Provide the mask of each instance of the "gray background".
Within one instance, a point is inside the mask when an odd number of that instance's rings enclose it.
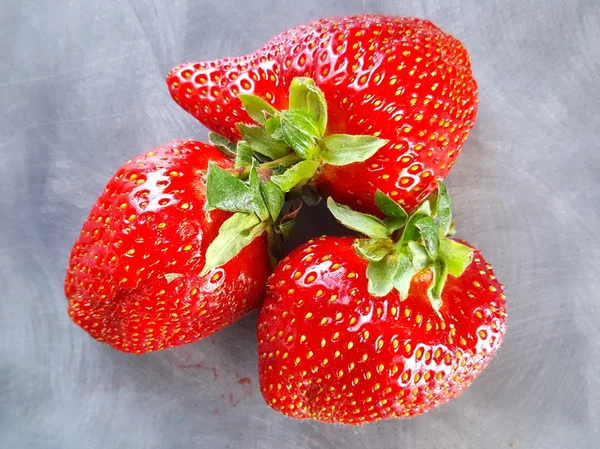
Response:
[[[164,1],[2,0],[0,12],[0,448],[159,448],[357,448],[529,448],[593,448],[600,437],[600,245],[600,174],[600,5],[597,0],[432,1],[267,1]],[[210,338],[193,345],[144,356],[128,356],[96,343],[68,320],[61,286],[70,248],[94,200],[117,167],[128,158],[175,138],[205,138],[205,130],[171,100],[163,80],[170,67],[187,60],[200,60],[247,53],[284,29],[319,17],[370,12],[427,17],[462,40],[470,52],[480,91],[480,110],[476,126],[448,181],[454,200],[459,234],[481,248],[506,286],[510,327],[503,347],[484,374],[460,398],[425,416],[356,428],[288,420],[264,405],[257,387],[254,314]],[[321,210],[303,214],[299,241],[332,226]]]

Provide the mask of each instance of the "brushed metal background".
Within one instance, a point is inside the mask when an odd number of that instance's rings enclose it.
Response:
[[[597,0],[347,1],[164,1],[2,0],[0,12],[0,448],[76,449],[281,448],[413,449],[476,448],[579,449],[599,447],[600,430],[600,88],[600,4]],[[186,60],[207,59],[246,53],[286,28],[320,17],[368,12],[427,17],[462,40],[470,52],[480,91],[480,110],[476,126],[447,183],[454,198],[459,235],[480,247],[507,288],[510,330],[501,351],[482,376],[460,398],[422,417],[355,428],[289,420],[266,407],[257,388],[254,314],[209,339],[189,346],[139,357],[122,354],[96,343],[68,320],[61,286],[70,248],[95,198],[119,164],[135,155],[174,138],[205,138],[205,130],[171,101],[163,77],[171,67]],[[321,209],[305,210],[296,243],[323,231],[341,232]]]

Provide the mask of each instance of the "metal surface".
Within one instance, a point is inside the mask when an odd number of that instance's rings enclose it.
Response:
[[[265,1],[104,1],[100,2],[3,0],[0,11],[0,447],[53,449],[136,448],[349,448],[463,448],[593,448],[600,437],[600,247],[597,240],[600,232],[600,87],[600,5],[597,0],[431,1]],[[503,348],[482,376],[459,398],[422,417],[354,428],[288,420],[265,406],[257,388],[254,315],[197,344],[144,356],[124,355],[95,342],[67,319],[62,282],[70,248],[93,202],[114,170],[130,157],[174,138],[205,138],[205,130],[170,99],[163,77],[172,66],[184,61],[247,53],[284,29],[317,17],[372,12],[427,17],[461,39],[469,50],[480,89],[480,111],[475,129],[447,182],[454,199],[459,234],[481,248],[507,289],[510,327]],[[309,210],[303,215],[299,240],[329,230],[340,233],[323,211]]]

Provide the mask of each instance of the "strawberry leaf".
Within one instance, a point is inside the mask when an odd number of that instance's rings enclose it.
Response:
[[[394,287],[393,283],[394,279],[394,274],[398,266],[398,258],[393,255],[388,255],[380,261],[374,261],[369,263],[366,272],[368,280],[368,290],[371,295],[378,296],[384,296],[391,292]]]
[[[261,98],[257,96],[249,94],[239,94],[238,97],[241,101],[248,115],[256,122],[261,125],[265,126],[266,117],[274,115],[278,112],[274,107]]]
[[[281,117],[280,128],[286,142],[294,151],[305,159],[312,160],[316,160],[319,152],[315,139],[319,136],[319,131],[318,126],[314,119],[308,112],[297,109],[283,111],[280,116]]]
[[[386,216],[384,222],[391,231],[394,231],[399,229],[405,225],[408,218],[408,215],[402,207],[389,197],[379,190],[377,190],[375,197],[375,201],[378,207]]]
[[[430,302],[436,314],[441,318],[440,310],[442,303],[441,295],[447,278],[448,273],[446,264],[441,261],[436,261],[430,268],[433,275],[433,279],[427,291]]]
[[[398,257],[398,261],[396,271],[393,275],[393,286],[399,293],[401,301],[407,299],[410,289],[411,282],[414,275],[418,272],[407,255],[402,253]]]
[[[272,138],[280,141],[284,141],[284,137],[281,128],[281,116],[274,116],[267,119],[265,125],[265,130]]]
[[[237,151],[235,161],[235,168],[241,168],[248,167],[252,165],[253,157],[253,153],[252,149],[249,144],[245,141],[239,141],[237,145]]]
[[[265,201],[262,194],[260,182],[256,168],[256,165],[253,165],[250,171],[249,178],[249,189],[252,196],[254,211],[261,221],[266,221],[270,215],[269,210]]]
[[[283,207],[285,199],[284,193],[280,187],[270,180],[269,182],[260,185],[261,191],[263,197],[270,215],[272,221],[275,222],[277,219]]]
[[[327,124],[327,104],[323,92],[317,87],[311,78],[298,77],[293,79],[290,87],[289,106],[290,109],[299,109],[305,111],[313,118],[317,125],[318,131],[318,136],[323,136],[325,132]]]
[[[244,212],[249,213],[254,212],[253,200],[248,186],[235,176],[215,164],[211,163],[208,168],[206,192],[207,192],[207,202],[210,208],[223,210],[233,212]]]
[[[247,141],[254,152],[265,156],[273,160],[278,159],[286,155],[288,152],[287,144],[285,142],[274,139],[268,134],[264,128],[255,126],[246,125],[242,123],[238,123],[237,126],[242,136],[243,140]]]
[[[468,247],[454,240],[445,238],[440,241],[440,258],[445,261],[449,274],[455,277],[460,277],[472,261],[473,259],[473,251]]]
[[[356,231],[375,239],[384,239],[389,237],[390,231],[380,219],[371,215],[359,213],[346,206],[337,204],[331,197],[327,199],[327,206],[336,219],[343,225],[348,228]]]
[[[411,217],[415,216],[420,215],[432,216],[433,214],[431,204],[429,200],[425,200],[411,215]]]
[[[394,251],[394,245],[391,239],[356,239],[353,246],[360,257],[371,262],[376,262],[383,259]]]
[[[431,259],[434,260],[438,257],[440,243],[439,238],[439,231],[438,226],[432,218],[428,216],[424,216],[414,223],[419,232],[424,242],[425,248]]]
[[[427,216],[419,209],[410,215],[402,233],[402,235],[397,245],[401,249],[407,245],[409,241],[414,241],[418,240],[419,236],[419,230],[416,226],[416,222],[422,218]]]
[[[278,185],[285,192],[289,191],[294,187],[306,185],[305,184],[314,176],[318,169],[320,164],[317,161],[305,160],[300,162],[288,169],[280,175],[276,175],[272,176],[271,180]]]
[[[409,215],[406,212],[401,206],[380,190],[377,190],[375,197],[375,201],[378,207],[386,216],[390,217],[394,217],[404,219],[405,222]]]
[[[434,212],[444,236],[449,235],[451,230],[452,221],[451,200],[446,188],[442,182],[438,182],[438,186]]]
[[[219,234],[211,243],[207,249],[205,257],[205,265],[200,275],[205,275],[209,271],[226,263],[233,258],[246,246],[265,231],[265,224],[253,213],[250,214],[238,212],[233,215],[223,223],[219,230]]]
[[[381,148],[389,142],[373,136],[361,135],[333,134],[322,139],[320,146],[322,150],[320,157],[324,161],[332,165],[346,165],[352,163],[365,161],[371,157]]]
[[[422,244],[414,241],[408,242],[408,246],[411,256],[411,261],[416,270],[419,271],[427,267],[432,263],[425,248]]]
[[[226,156],[232,159],[236,158],[236,149],[235,145],[231,143],[228,139],[214,132],[209,132],[208,137],[210,143],[214,146],[222,153]]]

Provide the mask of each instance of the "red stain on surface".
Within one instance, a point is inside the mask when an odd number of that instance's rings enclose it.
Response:
[[[213,380],[215,381],[219,379],[217,368],[213,366],[212,367],[206,366],[201,363],[195,363],[193,364],[181,364],[175,365],[178,367],[177,368],[185,370],[192,369],[204,370],[208,371],[212,371],[213,375]]]
[[[207,370],[211,369],[204,366],[200,363],[195,363],[197,364],[183,364],[177,365],[178,368],[183,369],[201,369]]]
[[[252,396],[253,392],[251,377],[240,377],[240,375],[237,371],[235,374],[235,383],[229,385],[229,387],[224,386],[228,390],[220,394],[220,401],[228,401],[231,406],[235,407],[244,400]],[[185,363],[176,365],[176,367],[182,370],[200,370],[212,372],[213,376],[213,381],[219,381],[219,374],[217,368],[214,366],[208,366],[201,363]],[[188,354],[184,354],[184,361],[189,362],[192,356]],[[212,413],[219,414],[222,410],[215,408]]]
[[[229,393],[229,401],[234,407],[236,406],[245,399],[251,397],[253,392],[251,379],[247,377],[242,377],[240,378],[238,373],[236,373],[237,380],[237,384],[242,387],[232,388],[233,391]]]

